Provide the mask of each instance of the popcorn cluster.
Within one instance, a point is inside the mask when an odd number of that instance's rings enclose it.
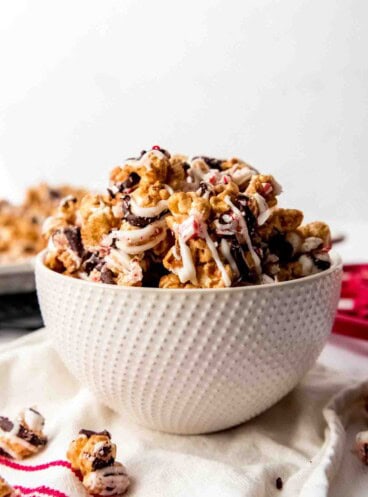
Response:
[[[0,416],[0,456],[7,457],[13,459],[23,459],[39,452],[47,444],[47,437],[43,434],[44,420],[43,416],[34,408],[27,408],[20,413],[15,421],[13,421],[6,417]]]
[[[19,262],[33,256],[45,247],[45,241],[42,235],[42,224],[47,217],[54,213],[61,199],[67,195],[72,194],[78,198],[87,193],[83,190],[66,185],[57,187],[52,187],[44,183],[38,185],[27,190],[24,200],[21,205],[16,205],[4,200],[0,200],[0,264],[6,264]]]
[[[121,463],[115,461],[116,455],[116,445],[111,442],[111,436],[109,432],[105,431],[99,433],[92,431],[83,429],[79,433],[78,437],[71,442],[67,455],[69,461],[73,470],[81,475],[83,483],[86,489],[91,495],[110,496],[119,496],[125,493],[130,484],[130,481],[125,468]]]
[[[325,223],[316,222],[302,226],[303,214],[300,210],[279,208],[277,198],[283,189],[271,175],[260,174],[248,164],[236,158],[222,160],[201,156],[190,158],[180,155],[171,155],[165,150],[155,145],[150,151],[143,151],[139,157],[127,159],[124,164],[113,169],[110,175],[110,183],[106,194],[86,194],[79,203],[75,197],[68,197],[61,202],[57,214],[45,221],[44,232],[49,241],[45,262],[48,267],[59,272],[91,281],[128,286],[146,286],[166,288],[214,288],[271,283],[294,279],[320,272],[330,267],[329,250],[331,246],[330,230]]]

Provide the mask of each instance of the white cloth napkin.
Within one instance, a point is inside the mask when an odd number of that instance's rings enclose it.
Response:
[[[364,497],[368,494],[368,472],[351,451],[352,438],[345,444],[345,426],[358,430],[366,426],[363,400],[368,394],[368,383],[353,384],[342,375],[318,365],[310,372],[296,389],[275,406],[253,420],[238,427],[214,434],[201,436],[177,436],[151,431],[129,423],[121,416],[102,405],[70,375],[50,344],[46,331],[44,330],[0,347],[0,415],[14,416],[23,407],[36,405],[46,418],[46,431],[49,438],[48,447],[41,453],[21,464],[37,465],[63,459],[69,443],[80,429],[109,430],[118,446],[118,459],[125,464],[132,478],[132,486],[127,495],[141,497],[286,497],[330,497],[329,491],[330,483],[344,457],[344,467],[349,467],[352,480],[337,495]],[[0,474],[14,485],[35,488],[43,485],[62,492],[69,497],[87,496],[85,491],[75,476],[66,468],[58,466],[31,472],[13,469],[0,464]],[[276,489],[276,480],[279,476],[283,482],[283,490]]]

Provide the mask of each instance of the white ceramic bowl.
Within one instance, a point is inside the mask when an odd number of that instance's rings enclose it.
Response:
[[[123,415],[144,426],[163,431],[184,434],[194,434],[214,431],[232,426],[247,420],[274,404],[292,389],[313,364],[321,351],[330,332],[339,296],[342,267],[340,257],[332,255],[333,264],[327,271],[298,280],[277,284],[226,289],[182,290],[120,287],[74,279],[54,272],[43,265],[43,254],[39,254],[36,264],[36,281],[42,313],[55,347],[71,372],[104,403]]]

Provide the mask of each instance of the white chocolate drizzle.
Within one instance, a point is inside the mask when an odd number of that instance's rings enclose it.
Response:
[[[175,192],[173,188],[169,185],[167,184],[163,184],[164,188],[167,190],[170,195],[173,195]]]
[[[268,205],[264,197],[257,192],[252,195],[252,197],[256,200],[259,210],[259,214],[261,214],[267,210],[268,209]]]
[[[262,274],[260,259],[256,253],[253,247],[248,230],[246,222],[241,212],[231,201],[230,197],[226,196],[224,200],[231,208],[237,216],[239,225],[241,231],[239,233],[244,240],[247,244],[250,253],[254,262],[257,274]]]
[[[106,255],[104,259],[106,263],[108,268],[115,271],[122,272],[128,269],[130,264],[131,260],[128,254],[126,254],[123,250],[111,249],[110,254]]]
[[[299,252],[302,244],[302,239],[301,235],[294,231],[293,231],[286,233],[286,239],[288,243],[292,246],[293,250],[293,255],[294,255]]]
[[[111,249],[110,253],[105,256],[105,261],[108,268],[115,272],[124,273],[126,281],[133,283],[137,283],[142,280],[143,276],[143,272],[138,260],[136,258],[132,258],[126,253],[122,250],[116,249]]]
[[[257,172],[248,165],[243,163],[239,163],[241,164],[236,164],[230,168],[224,171],[232,178],[232,179],[238,186],[242,185],[251,179],[251,177],[257,173]]]
[[[53,229],[55,225],[55,216],[48,216],[44,221],[42,227],[42,234],[45,235]],[[51,237],[50,238],[51,240]]]
[[[301,246],[301,252],[305,253],[308,252],[315,250],[323,245],[323,241],[321,238],[317,237],[307,237],[304,241]]]
[[[221,239],[220,248],[221,252],[224,257],[229,263],[230,266],[235,276],[238,277],[240,274],[240,272],[234,258],[233,257],[231,253],[229,242],[224,238]]]
[[[129,478],[123,465],[119,463],[114,463],[114,464],[91,472],[86,475],[83,480],[83,483],[91,493],[102,496],[120,496],[126,491],[130,484]]]
[[[159,150],[154,150],[154,149],[145,153],[139,161],[141,166],[145,166],[147,170],[151,170],[151,160],[150,160],[152,156],[156,157],[161,160],[166,158],[165,154]]]
[[[195,158],[197,159],[192,159],[190,163],[190,168],[188,171],[188,173],[192,178],[194,182],[200,182],[203,178],[210,170],[210,169],[206,163],[201,159],[199,158]]]
[[[178,231],[178,239],[180,251],[182,262],[182,267],[177,269],[177,274],[182,284],[188,281],[195,285],[197,282],[196,271],[191,252],[182,235]]]
[[[270,207],[272,208],[269,208],[258,216],[257,221],[258,225],[261,226],[265,223],[272,214],[274,210],[274,207]]]
[[[276,282],[273,278],[266,274],[262,274],[261,279],[261,284],[269,284],[276,283]]]
[[[151,157],[154,156],[160,159],[166,158],[165,154],[159,150],[158,150],[153,149],[148,151],[139,159],[130,159],[125,161],[124,166],[128,166],[132,167],[136,169],[143,166],[147,169],[147,171],[151,170]]]
[[[231,285],[231,280],[220,258],[217,250],[213,241],[209,235],[207,230],[206,229],[205,238],[208,247],[211,252],[213,258],[222,276],[222,279],[226,287],[230,287]]]
[[[167,210],[168,206],[168,202],[165,200],[160,200],[155,206],[151,207],[143,207],[139,205],[133,196],[132,196],[130,200],[130,205],[132,214],[139,217],[149,217],[147,218],[159,216],[163,211]]]
[[[165,238],[167,226],[165,219],[161,219],[152,223],[141,229],[125,230],[118,230],[114,231],[113,236],[117,240],[116,246],[128,254],[132,255],[141,253],[153,247],[159,243]]]
[[[192,236],[196,235],[200,238],[204,239],[221,274],[221,277],[226,287],[231,286],[231,280],[224,265],[221,260],[216,247],[208,232],[207,225],[201,218],[201,214],[195,210],[190,210],[190,215],[182,224],[174,226],[177,233],[183,266],[176,271],[182,284],[189,280],[193,284],[197,284],[196,272],[195,267],[190,249],[186,243]]]
[[[270,209],[264,197],[257,192],[250,196],[256,200],[258,206],[259,212],[259,214],[257,218],[257,222],[259,226],[261,226],[265,223],[272,213],[274,209],[272,206]]]
[[[302,275],[305,276],[309,275],[313,273],[315,269],[312,258],[308,255],[301,255],[298,260],[301,266]]]
[[[27,408],[21,414],[26,424],[31,431],[41,433],[44,426],[45,421],[43,416],[33,408]]]

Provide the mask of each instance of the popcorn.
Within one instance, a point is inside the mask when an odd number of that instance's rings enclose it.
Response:
[[[76,439],[72,441],[67,452],[67,457],[71,464],[73,470],[77,472],[81,475],[84,486],[91,495],[112,496],[119,496],[125,493],[130,484],[130,480],[127,474],[125,467],[120,463],[115,461],[116,455],[116,445],[111,442],[111,434],[105,430],[100,433],[88,430],[81,430]]]
[[[151,150],[141,152],[140,157],[127,159],[124,164],[112,170],[107,195],[87,195],[82,199],[79,209],[64,205],[48,222],[46,229],[49,245],[45,261],[50,268],[62,273],[91,281],[128,286],[158,286],[162,288],[218,288],[234,286],[273,283],[302,277],[317,273],[330,267],[329,251],[332,241],[328,226],[320,221],[302,226],[303,212],[279,207],[278,198],[283,190],[273,176],[262,174],[248,164],[236,158],[226,160],[202,156],[191,158],[181,155],[171,155],[165,150],[155,145]],[[74,229],[74,239],[80,234],[81,244],[72,242],[70,229]]]
[[[187,162],[185,156],[175,155],[169,158],[169,164],[166,181],[168,186],[174,191],[182,190],[184,187],[186,179],[186,170],[189,166]]]
[[[59,266],[67,274],[72,274],[80,268],[82,260],[83,249],[80,228],[78,227],[66,227],[64,228],[57,229],[52,234],[49,240],[48,249],[46,256],[47,265],[57,270]]]
[[[85,247],[89,249],[93,249],[101,244],[102,238],[114,228],[118,226],[118,221],[114,215],[112,209],[107,200],[102,195],[87,194],[82,198],[79,211],[81,227],[81,236]]]
[[[0,416],[0,455],[15,459],[22,459],[38,453],[47,443],[47,437],[43,434],[44,420],[43,416],[35,409],[32,407],[23,410],[14,422],[8,418]]]
[[[46,247],[46,241],[55,230],[69,225],[73,226],[76,222],[75,214],[78,206],[78,200],[84,195],[86,191],[68,186],[61,186],[57,188],[53,188],[42,182],[41,184],[27,190],[24,202],[20,205],[14,205],[4,201],[0,201],[0,263],[11,263],[21,261],[35,255]],[[44,234],[43,238],[42,226],[45,221]]]
[[[0,497],[21,497],[21,493],[13,488],[0,476]]]

